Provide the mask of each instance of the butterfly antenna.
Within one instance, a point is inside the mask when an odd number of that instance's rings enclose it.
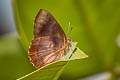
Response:
[[[68,32],[67,37],[71,39],[71,33],[72,29],[71,24],[69,21],[68,28]]]

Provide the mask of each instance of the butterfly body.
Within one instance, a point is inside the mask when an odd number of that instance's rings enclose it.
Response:
[[[32,41],[31,40],[31,44],[30,47],[28,51],[28,55],[32,64],[37,68],[39,68],[43,66],[59,59],[68,51],[69,47],[69,43],[64,32],[60,26],[54,18],[48,11],[44,10],[41,9],[37,15],[34,23],[34,37]]]

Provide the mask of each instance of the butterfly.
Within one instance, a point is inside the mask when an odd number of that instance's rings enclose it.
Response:
[[[34,22],[34,32],[33,30],[34,37],[32,41],[31,42],[30,46],[28,50],[28,55],[31,62],[36,68],[41,68],[41,67],[46,65],[50,63],[60,59],[63,56],[69,51],[70,41],[70,39],[67,39],[67,38],[63,30],[52,15],[47,11],[42,9],[41,8],[37,15]]]

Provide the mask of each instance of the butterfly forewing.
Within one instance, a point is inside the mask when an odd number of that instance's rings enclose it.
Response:
[[[37,68],[39,68],[43,66],[59,59],[60,59],[60,58],[64,53],[67,49],[68,44],[65,33],[64,32],[60,26],[51,14],[45,10],[43,10],[41,9],[37,15],[34,23],[34,37],[32,41],[31,42],[31,43],[28,54],[30,59],[32,63]]]

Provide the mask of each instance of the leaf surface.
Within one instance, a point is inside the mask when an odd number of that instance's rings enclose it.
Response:
[[[54,62],[42,67],[43,68],[40,68],[33,72],[29,74],[18,79],[16,80],[57,80],[62,72],[69,61],[74,60],[74,61],[77,60],[82,59],[87,57],[87,55],[78,48],[77,48],[73,46],[72,45],[72,50],[69,51],[68,54],[72,54],[71,58],[70,59],[68,58],[62,59],[62,58],[59,60]],[[76,45],[76,43],[71,44],[74,45]],[[75,51],[73,54],[74,49]]]

